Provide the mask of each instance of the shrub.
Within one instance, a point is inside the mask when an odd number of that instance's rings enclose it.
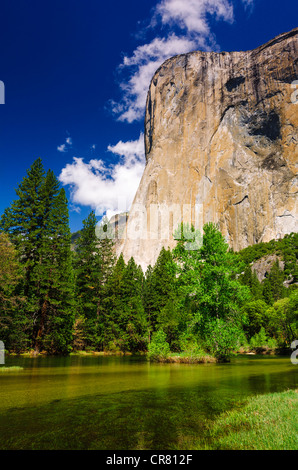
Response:
[[[164,330],[159,330],[153,334],[151,343],[149,344],[148,349],[148,356],[150,360],[158,360],[162,359],[163,360],[167,358],[169,356],[170,352],[170,347],[167,341],[166,340],[166,334],[162,331]]]
[[[277,342],[273,338],[269,338],[266,334],[264,327],[262,327],[259,332],[260,333],[257,333],[251,338],[250,343],[251,348],[276,348],[277,346]]]
[[[239,349],[239,348],[245,340],[243,331],[237,324],[218,318],[207,321],[205,328],[205,345],[206,347],[214,357],[216,357],[219,362],[224,362],[228,361],[233,354],[235,350]]]

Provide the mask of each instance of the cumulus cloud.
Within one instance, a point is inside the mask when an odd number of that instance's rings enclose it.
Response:
[[[62,170],[59,176],[59,180],[65,185],[69,185],[71,193],[71,202],[78,205],[89,206],[95,210],[97,215],[102,215],[106,213],[108,217],[120,212],[128,211],[130,207],[138,187],[145,166],[144,145],[144,136],[141,132],[139,139],[132,141],[124,142],[120,141],[115,146],[109,145],[108,150],[119,157],[117,163],[108,167],[102,159],[93,159],[86,163],[83,158],[74,157],[73,162],[66,165]]]
[[[57,149],[59,152],[67,152],[67,149],[65,144],[61,144],[63,145],[58,146]]]
[[[161,16],[162,23],[171,25],[175,24],[179,25],[182,29],[186,29],[188,33],[192,34],[194,33],[200,35],[204,42],[206,41],[210,34],[210,28],[207,19],[207,14],[214,15],[216,20],[222,20],[230,22],[233,22],[234,18],[233,7],[229,0],[163,0],[157,5],[156,14]]]
[[[133,160],[138,159],[136,160],[144,161],[145,157],[144,152],[144,134],[140,133],[139,139],[135,141],[128,141],[126,142],[120,141],[114,146],[109,145],[108,148],[109,151],[117,155],[125,157],[126,161]]]
[[[234,13],[232,0],[160,0],[156,7],[149,27],[152,31],[162,27],[164,32],[163,37],[157,36],[148,43],[138,46],[131,55],[125,55],[119,70],[130,75],[119,85],[122,92],[122,98],[120,102],[110,101],[112,111],[120,121],[132,122],[143,118],[144,114],[147,93],[151,79],[158,67],[167,59],[175,55],[184,53],[194,50],[218,50],[219,48],[210,27],[210,16],[216,21],[222,21],[230,23],[234,23]],[[254,0],[242,0],[246,5],[251,4]]]
[[[67,137],[65,140],[65,143],[58,146],[57,145],[57,150],[60,152],[64,153],[68,151],[72,146],[72,141],[71,137]]]
[[[120,85],[123,92],[123,99],[122,103],[114,103],[113,107],[113,111],[119,114],[119,121],[126,121],[130,123],[143,117],[148,89],[151,80],[157,68],[168,58],[174,55],[185,53],[191,50],[195,49],[196,45],[195,41],[185,37],[179,37],[172,33],[168,38],[156,38],[150,43],[140,46],[136,49],[131,57],[125,56],[120,68],[133,68],[134,72],[128,80]]]
[[[123,60],[119,67],[119,71],[126,77],[120,82],[121,98],[118,102],[111,99],[110,106],[118,120],[130,123],[142,119],[144,115],[147,94],[150,82],[156,70],[167,59],[175,55],[189,52],[193,50],[220,50],[210,26],[210,19],[230,23],[234,22],[233,0],[159,0],[154,11],[148,30],[155,35],[152,40],[140,45],[129,55],[124,55]],[[72,163],[67,164],[62,170],[59,178],[62,183],[70,186],[71,194],[71,199],[74,209],[79,205],[89,206],[95,210],[97,215],[102,215],[106,213],[109,217],[117,213],[129,210],[132,203],[145,167],[144,144],[144,136],[141,132],[139,139],[125,142],[121,141],[114,145],[108,145],[108,151],[113,153],[119,159],[112,165],[108,165],[101,159],[92,159],[87,162],[82,158],[74,157]],[[72,137],[67,137],[65,143],[56,148],[61,152],[66,152],[72,145]],[[253,6],[253,0],[240,0],[245,9]],[[94,150],[96,145],[92,145],[89,149]],[[145,38],[145,31],[140,37]]]

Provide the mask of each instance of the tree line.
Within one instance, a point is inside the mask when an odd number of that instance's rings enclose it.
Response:
[[[0,337],[8,350],[18,353],[26,351],[45,352],[51,354],[67,354],[72,351],[151,352],[169,351],[196,354],[207,352],[219,358],[228,356],[231,351],[248,344],[255,347],[263,345],[288,346],[298,333],[298,301],[296,280],[297,270],[297,234],[291,234],[283,244],[287,263],[285,272],[276,263],[262,284],[251,268],[251,259],[257,256],[252,250],[233,253],[215,224],[206,224],[201,235],[192,227],[182,225],[175,250],[163,248],[154,266],[149,266],[145,274],[132,257],[126,264],[121,254],[116,260],[113,241],[109,235],[109,221],[104,219],[99,226],[93,210],[88,216],[72,251],[68,211],[68,202],[64,190],[51,170],[45,172],[41,159],[37,158],[16,190],[17,197],[4,212],[0,221]],[[285,276],[292,276],[291,288],[284,288]],[[197,241],[201,236],[201,241],[196,250],[189,242],[190,238]]]

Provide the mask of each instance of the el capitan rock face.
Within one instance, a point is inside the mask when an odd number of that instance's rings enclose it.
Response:
[[[168,59],[156,72],[149,88],[146,108],[145,131],[146,167],[131,210],[127,225],[127,236],[120,249],[127,261],[131,256],[145,269],[150,264],[154,264],[162,246],[175,247],[172,234],[178,220],[175,214],[179,208],[184,222],[194,223],[200,229],[209,221],[216,222],[234,251],[262,241],[267,241],[297,230],[298,152],[298,104],[293,103],[293,81],[298,80],[297,50],[298,28],[290,32],[283,34],[255,50],[244,52],[193,52]],[[162,214],[163,207],[173,208],[173,214],[167,219]],[[161,209],[161,214],[153,223],[152,207]],[[140,207],[146,208],[140,217]]]

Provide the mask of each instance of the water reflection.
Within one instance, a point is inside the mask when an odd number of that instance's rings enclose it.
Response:
[[[218,414],[235,406],[250,395],[279,391],[298,387],[298,368],[291,363],[289,358],[255,357],[236,358],[231,364],[208,364],[196,365],[174,364],[149,364],[144,357],[83,357],[72,356],[63,358],[9,358],[10,364],[25,367],[22,371],[0,374],[0,411],[1,415],[0,434],[2,448],[20,448],[105,449],[176,449],[190,448],[199,441],[203,443],[206,424]]]

